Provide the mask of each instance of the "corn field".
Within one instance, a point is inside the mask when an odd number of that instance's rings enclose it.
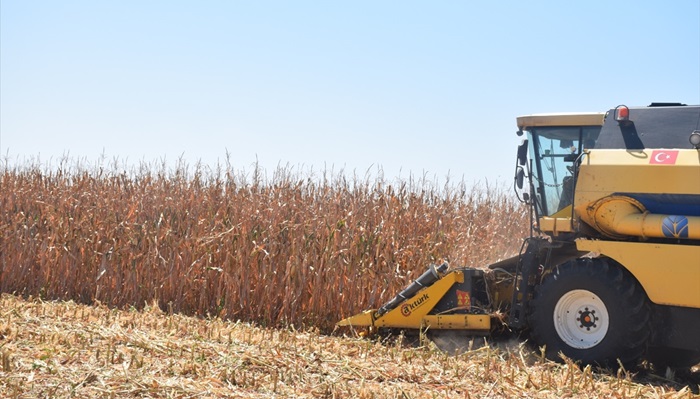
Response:
[[[684,383],[673,382],[664,376],[648,372],[636,374],[621,369],[614,373],[599,373],[589,366],[582,368],[568,359],[562,364],[554,363],[529,350],[524,343],[501,346],[477,345],[463,353],[451,355],[437,349],[429,342],[419,347],[402,344],[401,340],[378,343],[370,340],[324,335],[311,331],[257,327],[248,323],[187,316],[162,311],[159,307],[147,305],[142,311],[112,309],[102,305],[88,306],[69,301],[24,300],[13,295],[1,294],[0,303],[0,398],[44,398],[154,398],[171,399],[194,398],[317,398],[400,399],[471,398],[674,399],[697,399],[698,383],[688,385],[693,375],[683,376]]]
[[[0,292],[46,299],[61,299],[124,308],[156,303],[164,310],[187,314],[256,322],[262,326],[312,327],[328,332],[341,317],[381,305],[434,262],[449,261],[452,266],[482,266],[515,253],[527,231],[528,212],[502,187],[447,182],[442,186],[424,177],[388,182],[383,178],[331,172],[300,172],[290,167],[280,167],[269,176],[255,164],[251,171],[235,170],[228,164],[212,169],[180,163],[174,168],[143,163],[128,170],[118,164],[83,166],[80,161],[63,160],[57,167],[43,167],[36,163],[13,167],[3,166],[0,184]]]

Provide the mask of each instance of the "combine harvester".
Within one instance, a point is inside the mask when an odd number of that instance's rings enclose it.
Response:
[[[379,310],[369,310],[338,322],[339,326],[367,329],[371,334],[383,329],[454,330],[465,336],[486,336],[502,324],[494,315],[502,314],[509,330],[525,333],[536,346],[544,347],[547,358],[560,361],[560,353],[581,363],[605,366],[632,365],[643,359],[669,367],[690,367],[700,362],[700,106],[654,103],[647,107],[619,106],[604,113],[530,115],[517,118],[518,135],[527,134],[517,152],[515,187],[519,198],[530,207],[533,227],[518,256],[490,265],[485,270],[467,267],[450,270],[446,264],[431,268]]]

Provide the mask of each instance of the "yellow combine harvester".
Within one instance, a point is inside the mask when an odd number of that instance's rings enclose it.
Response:
[[[547,357],[558,361],[560,353],[587,364],[610,366],[634,364],[643,358],[664,366],[687,367],[700,363],[700,106],[655,103],[647,107],[629,108],[622,105],[603,113],[531,115],[517,118],[518,135],[527,135],[518,149],[515,178],[516,194],[530,207],[533,220],[530,237],[525,240],[520,255],[489,266],[486,270],[466,267],[449,270],[448,265],[433,266],[383,307],[343,319],[337,325],[365,328],[372,332],[385,328],[445,330],[461,330],[466,335],[489,335],[494,313],[506,314],[508,328],[524,333],[536,345],[545,348]]]

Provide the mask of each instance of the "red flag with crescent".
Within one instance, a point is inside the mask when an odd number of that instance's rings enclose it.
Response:
[[[662,164],[675,165],[677,158],[678,154],[678,150],[654,150],[650,157],[649,164]]]

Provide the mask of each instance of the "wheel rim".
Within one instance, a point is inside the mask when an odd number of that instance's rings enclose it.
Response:
[[[573,290],[568,292],[560,298],[555,307],[553,316],[555,329],[561,339],[569,346],[579,349],[586,349],[594,347],[602,341],[608,331],[609,323],[609,318],[606,306],[598,296],[587,290]]]

